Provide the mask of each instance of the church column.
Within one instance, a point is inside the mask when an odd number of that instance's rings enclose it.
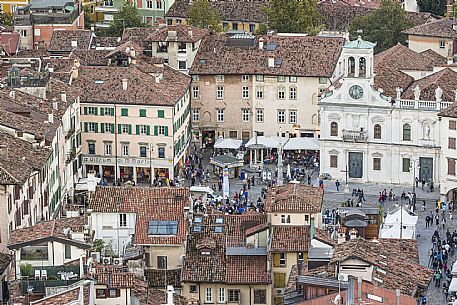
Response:
[[[360,65],[359,66],[360,57],[354,57],[355,59],[355,72],[354,76],[357,77],[359,77],[359,73]]]

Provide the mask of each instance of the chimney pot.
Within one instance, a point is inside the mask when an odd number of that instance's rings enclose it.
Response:
[[[67,92],[63,91],[61,93],[61,99],[63,102],[67,102],[67,98],[66,93]]]
[[[54,123],[53,114],[51,113],[49,114],[48,115],[48,122],[50,123]]]
[[[262,36],[259,40],[259,49],[262,50],[263,50],[264,46],[264,40]]]
[[[269,57],[268,60],[268,67],[270,68],[274,68],[275,66],[275,61],[274,57]]]
[[[122,87],[125,92],[127,89],[128,84],[128,80],[126,79],[122,79]]]

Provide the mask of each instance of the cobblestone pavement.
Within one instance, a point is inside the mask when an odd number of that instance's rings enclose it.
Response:
[[[371,184],[348,183],[349,193],[344,193],[344,182],[340,181],[342,185],[337,193],[334,180],[326,180],[324,183],[324,208],[334,208],[339,207],[351,197],[352,188],[360,188],[364,190],[365,198],[364,206],[368,206],[373,207],[377,206],[378,197],[380,192],[385,189],[389,192],[392,189],[396,196],[400,198],[402,192],[412,192],[412,185]],[[417,227],[417,238],[420,261],[422,265],[427,266],[429,257],[428,252],[431,247],[431,237],[436,227],[425,228],[425,217],[431,210],[435,211],[435,203],[439,196],[439,191],[428,192],[419,186],[416,190],[417,200],[417,204],[419,219]],[[427,305],[445,305],[444,293],[441,288],[435,288],[432,283],[429,288],[427,294]],[[257,172],[250,172],[248,166],[245,167],[248,177],[254,175],[256,179],[256,185],[249,190],[249,198],[255,202],[260,195],[261,189],[265,186],[259,184],[261,181]],[[232,196],[243,187],[243,183],[238,179],[231,179],[230,184],[230,194]],[[457,229],[457,215],[451,221],[448,214],[446,228],[452,231]],[[202,166],[208,173],[210,168],[209,163],[209,153],[207,152],[202,162]],[[400,201],[396,202],[387,201],[385,205],[385,211],[389,211],[395,208]],[[312,182],[314,186],[318,185],[317,173],[315,171]],[[210,184],[217,183],[218,176],[211,175]],[[426,202],[426,211],[420,211],[422,199]],[[448,267],[457,260],[457,254],[449,260]],[[441,235],[445,235],[445,231],[441,230]]]

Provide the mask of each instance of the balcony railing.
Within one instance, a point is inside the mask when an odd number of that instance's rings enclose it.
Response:
[[[347,130],[343,130],[342,135],[343,133],[343,140],[345,141],[364,142],[367,140],[368,136],[367,131],[361,131]]]
[[[49,79],[49,73],[46,73],[46,74],[38,76],[25,76],[27,77],[20,76],[16,76],[8,75],[7,78],[7,84],[9,88],[33,87],[45,87]]]
[[[401,100],[399,104],[399,107],[403,109],[416,109],[434,111],[440,111],[447,108],[448,106],[452,104],[452,102],[441,101],[441,102],[431,101],[427,101],[405,100]]]

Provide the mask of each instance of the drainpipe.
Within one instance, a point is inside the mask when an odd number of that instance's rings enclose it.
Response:
[[[396,289],[396,305],[400,305],[400,289]]]

